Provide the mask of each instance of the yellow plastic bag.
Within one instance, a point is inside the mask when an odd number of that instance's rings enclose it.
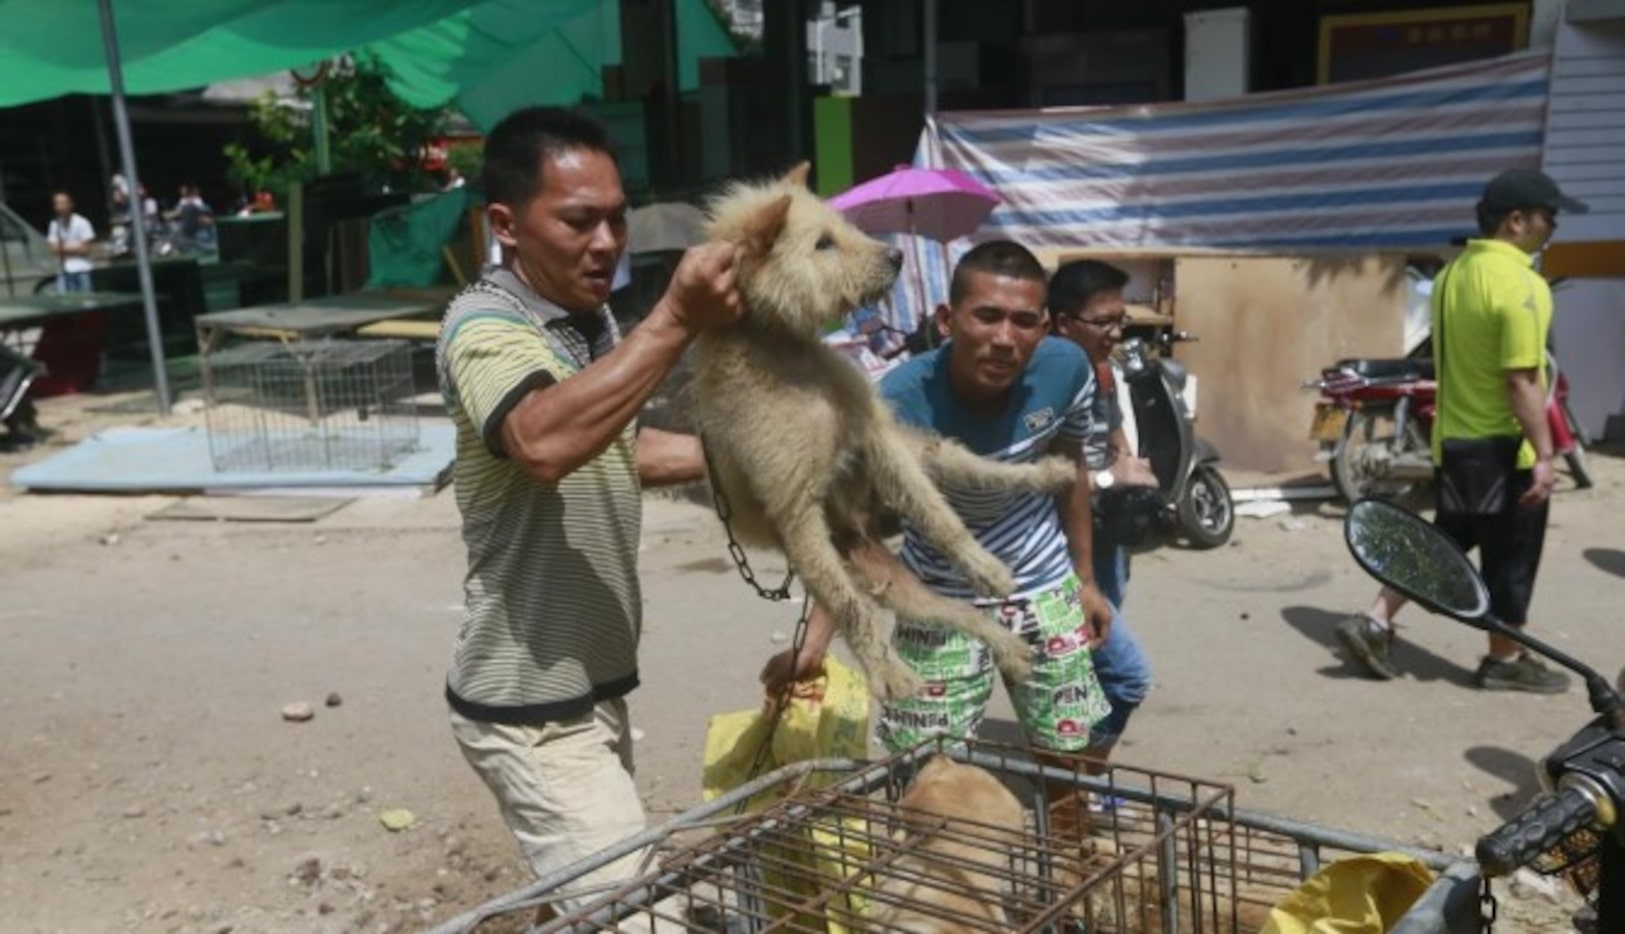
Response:
[[[1387,852],[1344,858],[1327,865],[1271,910],[1270,920],[1259,934],[1386,934],[1433,882],[1433,875],[1420,861],[1401,853]]]
[[[762,708],[714,715],[708,721],[702,781],[703,800],[710,801],[752,779],[789,763],[821,758],[863,758],[867,757],[870,694],[863,676],[831,656],[826,659],[822,676],[795,684],[775,730],[773,699],[764,700]],[[786,904],[813,898],[820,888],[836,884],[870,860],[865,840],[868,829],[860,818],[842,818],[808,825],[801,841],[769,847],[763,862],[787,866],[782,870],[763,870],[765,890],[776,893],[775,902]],[[833,898],[823,914],[799,914],[785,924],[786,929],[847,934],[852,929],[838,919],[860,916],[865,907],[861,892]],[[752,797],[745,809],[757,811],[798,789],[783,785]],[[813,775],[798,788],[825,786],[841,777],[835,775]],[[777,922],[786,912],[777,906],[769,912]],[[768,741],[767,751],[758,764],[764,740]]]

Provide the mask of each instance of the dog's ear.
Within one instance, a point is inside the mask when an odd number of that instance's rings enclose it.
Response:
[[[788,171],[781,180],[781,184],[806,188],[811,166],[809,161],[802,161]]]
[[[761,256],[768,254],[785,227],[792,199],[791,195],[785,193],[760,209],[746,221],[739,243],[746,255]]]

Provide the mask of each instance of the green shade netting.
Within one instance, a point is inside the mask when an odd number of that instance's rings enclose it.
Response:
[[[365,51],[389,68],[393,92],[419,108],[453,103],[478,126],[488,130],[503,116],[520,107],[538,104],[574,105],[584,97],[603,97],[602,68],[621,61],[619,3],[596,0],[488,0],[463,12],[411,32],[369,45]],[[677,0],[679,88],[692,91],[699,86],[699,58],[735,56],[737,48],[721,22],[702,0]]]
[[[370,268],[365,288],[414,288],[431,286],[439,281],[444,262],[442,248],[453,236],[478,198],[466,188],[459,188],[379,213],[370,222],[368,250]]]
[[[218,81],[257,76],[301,66],[439,21],[472,5],[473,0],[116,0],[113,5],[127,92],[134,94],[159,93],[199,87]],[[94,0],[0,0],[0,106],[10,106],[78,92],[108,94],[110,89],[98,7]]]
[[[300,67],[350,50],[379,59],[393,73],[392,89],[412,104],[425,108],[453,103],[486,130],[510,110],[530,104],[574,104],[584,96],[602,96],[602,67],[621,59],[619,3],[611,0],[149,0],[113,0],[126,86],[130,94],[169,92]],[[93,0],[0,0],[0,107],[80,92],[106,94],[109,88],[99,17]],[[686,91],[698,87],[698,58],[736,55],[734,41],[703,0],[677,0],[680,86]]]

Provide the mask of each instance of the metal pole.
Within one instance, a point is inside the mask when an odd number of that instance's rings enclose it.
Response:
[[[140,187],[125,97],[123,78],[111,0],[98,0],[112,98],[114,119],[122,163],[135,205],[131,218],[146,329],[154,372],[155,390],[159,414],[168,416],[171,405],[162,340],[158,318],[153,278],[148,251],[144,212],[139,209]]]
[[[927,115],[934,115],[937,110],[937,91],[938,87],[937,58],[938,7],[937,0],[924,0],[923,46],[924,66],[924,108]]]
[[[325,177],[332,173],[329,120],[325,78],[317,81],[312,94],[312,125],[314,140],[314,157],[318,175]]]

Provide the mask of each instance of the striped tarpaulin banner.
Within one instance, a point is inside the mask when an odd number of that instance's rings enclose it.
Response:
[[[1546,116],[1550,59],[1547,53],[1525,53],[1385,79],[1254,95],[1229,100],[1103,108],[947,113],[928,121],[914,164],[962,170],[997,191],[1004,200],[973,239],[1010,238],[1036,249],[1205,247],[1259,249],[1438,246],[1475,230],[1473,206],[1486,179],[1507,167],[1539,167]],[[895,327],[912,329],[921,311],[945,300],[950,263],[969,245],[916,242],[891,304]]]

